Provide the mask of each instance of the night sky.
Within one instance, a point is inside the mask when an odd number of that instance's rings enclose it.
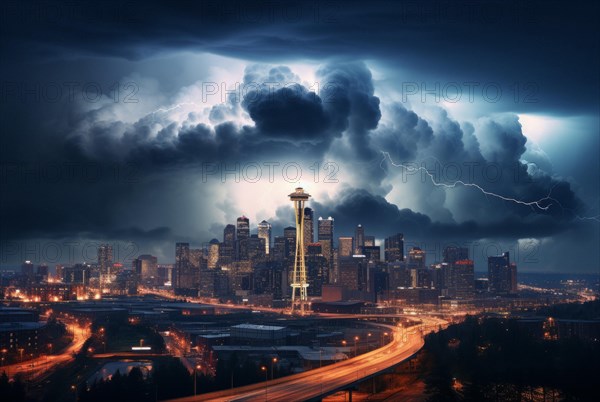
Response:
[[[54,264],[94,259],[97,242],[113,243],[120,260],[151,252],[163,263],[174,262],[175,241],[187,241],[198,247],[215,237],[221,240],[223,227],[243,214],[250,218],[252,231],[263,218],[273,223],[273,237],[293,223],[292,205],[287,196],[299,184],[309,192],[315,215],[335,218],[335,237],[351,235],[358,223],[379,240],[402,231],[408,245],[419,245],[428,252],[428,263],[440,259],[445,244],[469,246],[479,272],[487,269],[485,257],[509,250],[520,271],[593,273],[599,270],[599,150],[599,6],[593,2],[523,1],[478,2],[424,1],[225,2],[215,1],[160,2],[3,2],[0,29],[1,225],[2,267],[15,266],[25,259]]]

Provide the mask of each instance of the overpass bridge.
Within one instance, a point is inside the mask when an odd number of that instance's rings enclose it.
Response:
[[[305,372],[277,379],[222,391],[175,399],[173,402],[187,402],[210,401],[230,402],[253,401],[319,401],[324,397],[343,390],[351,389],[360,383],[386,372],[391,371],[397,365],[413,357],[424,345],[423,334],[435,330],[447,324],[445,321],[428,317],[410,317],[422,321],[418,329],[414,327],[407,332],[403,327],[380,324],[393,334],[392,341],[382,347],[348,360]]]

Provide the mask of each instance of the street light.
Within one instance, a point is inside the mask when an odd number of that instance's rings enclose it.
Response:
[[[359,337],[357,336],[354,337],[355,351],[355,358],[357,355],[357,342],[359,339]]]
[[[274,364],[277,363],[278,360],[277,357],[273,357],[275,358],[272,358],[271,367],[271,380],[273,380],[274,376]]]
[[[269,400],[268,399],[268,376],[267,367],[265,366],[261,366],[261,370],[265,372],[265,401]]]
[[[23,348],[19,348],[18,350],[20,354],[20,358],[22,364],[23,361],[23,354],[24,350]]]
[[[52,344],[50,343],[48,343],[47,346],[48,349],[48,353],[46,355],[46,364],[50,363],[49,362],[49,356],[51,353],[52,348]]]
[[[194,396],[196,396],[197,392],[197,370],[199,370],[201,369],[201,365],[196,365],[194,368]]]
[[[384,344],[386,340],[389,335],[389,334],[388,332],[384,332],[383,334],[384,338],[383,337]]]

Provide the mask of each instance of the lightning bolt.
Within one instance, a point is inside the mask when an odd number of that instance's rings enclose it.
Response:
[[[394,162],[388,152],[382,150],[383,158],[380,163],[380,166],[383,170],[383,163],[387,160],[395,167],[399,167],[410,173],[424,171],[434,185],[439,187],[450,188],[454,188],[460,185],[467,187],[472,187],[478,190],[485,195],[497,198],[499,199],[517,204],[531,207],[534,212],[536,208],[542,211],[546,211],[553,205],[550,201],[556,203],[561,209],[566,210],[559,201],[551,197],[552,192],[556,185],[552,187],[546,196],[540,199],[532,201],[526,201],[506,196],[485,190],[484,188],[474,183],[470,183],[459,180],[449,183],[438,182],[435,178],[433,174],[429,172],[426,168],[422,166],[416,167]],[[592,220],[600,222],[600,215],[585,217],[575,214],[575,217],[579,220]]]
[[[393,161],[389,152],[381,151],[383,155],[383,158],[380,164],[381,168],[387,158],[394,167],[399,167],[410,173],[424,171],[434,185],[439,187],[450,188],[454,188],[460,185],[467,187],[471,187],[475,188],[485,195],[497,198],[506,201],[530,207],[535,211],[536,208],[543,211],[547,211],[553,204],[547,202],[552,201],[560,205],[560,203],[555,199],[550,196],[554,188],[551,188],[547,196],[535,201],[525,201],[514,198],[508,197],[492,192],[486,190],[482,187],[474,183],[470,183],[459,180],[449,183],[438,182],[435,178],[433,174],[428,171],[425,167],[421,166],[417,167],[413,166],[408,166],[401,163],[397,163]]]
[[[575,215],[576,218],[581,221],[589,220],[593,220],[599,222],[600,222],[600,215],[592,216],[588,217],[584,216],[583,217],[579,215]]]
[[[166,113],[184,106],[199,106],[199,105],[193,102],[185,102],[177,104],[176,104],[172,106],[164,108],[159,108],[147,114],[147,116],[153,115],[152,116],[154,120],[154,115],[157,113]]]

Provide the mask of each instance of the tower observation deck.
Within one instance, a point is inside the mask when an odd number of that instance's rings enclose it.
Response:
[[[291,285],[292,289],[292,312],[298,312],[303,315],[308,307],[307,286],[308,288],[305,260],[304,233],[304,212],[305,202],[310,198],[310,194],[306,193],[302,187],[297,187],[293,193],[289,194],[290,199],[294,204],[296,227],[296,235],[295,256],[292,281]]]

